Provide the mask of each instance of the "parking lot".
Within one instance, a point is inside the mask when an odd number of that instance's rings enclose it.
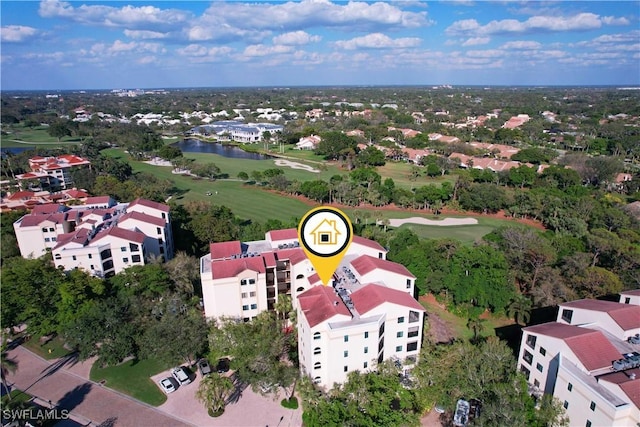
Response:
[[[217,418],[213,418],[209,416],[205,407],[195,396],[202,377],[199,372],[195,372],[191,375],[192,383],[181,386],[174,392],[167,395],[167,401],[162,405],[158,407],[159,410],[197,426],[255,427],[298,427],[302,425],[302,409],[292,410],[284,408],[280,405],[283,395],[276,397],[270,395],[265,397],[252,391],[250,387],[239,390],[236,395],[237,399],[227,404],[224,414]],[[161,379],[171,376],[170,371],[168,370],[150,378],[157,384]],[[218,375],[215,371],[210,375]]]

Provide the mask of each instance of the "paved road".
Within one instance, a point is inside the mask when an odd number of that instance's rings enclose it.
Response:
[[[63,409],[67,409],[86,425],[89,421],[92,426],[101,425],[132,427],[156,426],[179,427],[192,425],[152,407],[122,394],[85,379],[72,371],[74,362],[61,359],[49,361],[43,359],[23,347],[19,346],[9,351],[9,357],[18,362],[18,368],[15,373],[9,373],[8,382],[13,387],[23,390],[45,402],[49,401]]]

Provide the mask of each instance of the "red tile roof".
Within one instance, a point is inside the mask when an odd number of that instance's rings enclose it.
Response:
[[[28,199],[34,197],[35,193],[30,191],[19,191],[7,197],[7,199],[12,201],[17,200]]]
[[[636,379],[628,381],[619,385],[619,386],[629,398],[637,408],[640,408],[640,376],[636,373]]]
[[[249,270],[259,273],[265,273],[266,269],[265,268],[264,259],[261,257],[253,257],[251,258],[245,258],[228,260],[212,261],[211,265],[212,275],[212,279],[217,279],[234,277],[244,271]]]
[[[138,198],[129,204],[129,208],[136,205],[139,205],[152,208],[155,209],[165,212],[169,212],[170,209],[169,206],[164,204],[144,199]]]
[[[621,358],[621,354],[602,333],[602,332],[582,327],[554,322],[542,324],[522,329],[525,331],[562,339],[567,345],[587,370],[591,371],[610,366],[613,361]]]
[[[636,290],[633,290],[623,291],[619,293],[623,295],[640,296],[640,289],[634,289]]]
[[[340,320],[347,320],[352,318],[351,314],[339,296],[337,295],[332,287],[324,286],[315,286],[299,295],[298,299],[301,310],[311,328],[336,316],[342,316],[349,318]]]
[[[298,234],[297,229],[293,228],[277,230],[272,230],[267,233],[267,240],[274,242],[286,240],[298,239]]]
[[[34,207],[31,213],[33,215],[50,214],[66,210],[66,207],[60,205],[55,203],[48,203],[40,205]]]
[[[218,242],[210,244],[210,249],[211,259],[214,260],[218,259],[229,258],[233,255],[242,254],[241,242],[236,240],[237,241]]]
[[[601,312],[605,312],[625,331],[631,330],[640,327],[640,306],[627,304],[622,304],[617,302],[588,299],[584,299],[561,304],[560,307],[582,309]]]
[[[378,243],[378,242],[358,236],[354,235],[353,238],[352,243],[354,243],[374,249],[383,252],[387,252],[387,250]]]
[[[302,254],[304,257],[304,251],[300,248],[289,248],[291,249],[287,249],[275,250],[276,258],[279,260],[290,260],[294,259],[298,260],[300,255],[298,254]]]
[[[276,267],[277,264],[274,252],[265,252],[261,254],[264,259],[266,267],[271,268]]]
[[[131,211],[121,216],[119,220],[119,225],[128,220],[135,220],[155,225],[155,226],[164,228],[165,222],[163,219],[142,213],[141,212]]]
[[[64,222],[66,219],[66,213],[55,213],[57,214],[41,215],[25,215],[20,223],[20,227],[27,227],[38,226],[45,222],[52,222],[56,224]]]
[[[51,250],[55,250],[71,242],[76,243],[82,244],[84,246],[88,241],[89,229],[80,229],[74,232],[58,235],[57,240],[57,245]]]
[[[374,284],[368,284],[361,288],[351,294],[351,298],[358,313],[364,314],[386,302],[424,312],[425,310],[412,296],[405,292],[400,291],[383,286]]]
[[[407,268],[400,264],[394,262],[373,257],[366,255],[362,255],[351,262],[351,266],[361,275],[364,275],[376,269],[379,269],[391,272],[411,278],[416,278]]]
[[[303,250],[300,249],[290,255],[289,260],[294,265],[299,263],[307,259],[306,255],[304,254]]]
[[[93,241],[96,242],[103,238],[107,236],[111,236],[141,244],[143,243],[145,238],[145,234],[139,231],[128,230],[116,227],[110,227],[110,228],[99,233],[95,237]]]
[[[86,198],[90,195],[84,191],[75,189],[70,189],[72,190],[67,190],[66,192],[70,197],[77,198]]]
[[[85,205],[100,204],[109,204],[111,200],[111,196],[97,196],[93,197],[88,197],[85,202]]]

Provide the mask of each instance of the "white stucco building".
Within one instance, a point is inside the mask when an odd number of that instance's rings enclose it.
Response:
[[[629,339],[640,332],[640,305],[586,299],[560,304],[557,321],[524,328],[518,359],[518,369],[524,373],[535,394],[548,393],[559,399],[566,411],[572,426],[628,426],[640,423],[640,345]]]
[[[381,360],[415,360],[420,351],[424,310],[414,297],[415,277],[402,265],[386,260],[386,250],[376,242],[355,236],[329,286],[323,286],[313,267],[299,246],[297,229],[286,229],[267,232],[264,240],[244,243],[239,241],[215,243],[210,245],[210,253],[200,259],[201,280],[206,317],[237,317],[248,321],[264,310],[272,310],[281,295],[291,296],[293,307],[297,310],[300,365],[302,372],[324,387],[332,387],[334,383],[344,382],[348,373],[355,370],[366,371],[374,369]]]
[[[21,254],[25,258],[41,256],[50,251],[55,265],[66,270],[81,268],[96,276],[103,277],[115,274],[132,265],[144,265],[152,254],[167,260],[172,259],[174,252],[173,239],[168,205],[142,199],[138,199],[130,203],[117,204],[113,199],[106,196],[87,198],[87,204],[69,207],[56,204],[37,205],[31,213],[22,217],[13,224]]]

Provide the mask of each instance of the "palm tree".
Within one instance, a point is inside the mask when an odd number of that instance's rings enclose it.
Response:
[[[18,362],[10,358],[9,358],[7,350],[6,345],[3,345],[0,351],[0,377],[2,385],[9,396],[9,400],[11,400],[11,395],[6,379],[7,375],[16,371],[18,367]]]
[[[222,376],[212,373],[203,378],[196,393],[196,397],[205,405],[210,415],[216,414],[216,416],[221,414],[224,410],[226,400],[230,393],[235,388],[232,382],[228,377]]]
[[[473,340],[477,341],[480,335],[484,330],[484,320],[477,318],[470,318],[467,323],[467,327],[472,330],[474,335]]]
[[[507,315],[515,320],[518,325],[521,321],[524,326],[530,319],[531,311],[532,307],[532,303],[530,299],[519,293],[511,302],[507,308]]]

